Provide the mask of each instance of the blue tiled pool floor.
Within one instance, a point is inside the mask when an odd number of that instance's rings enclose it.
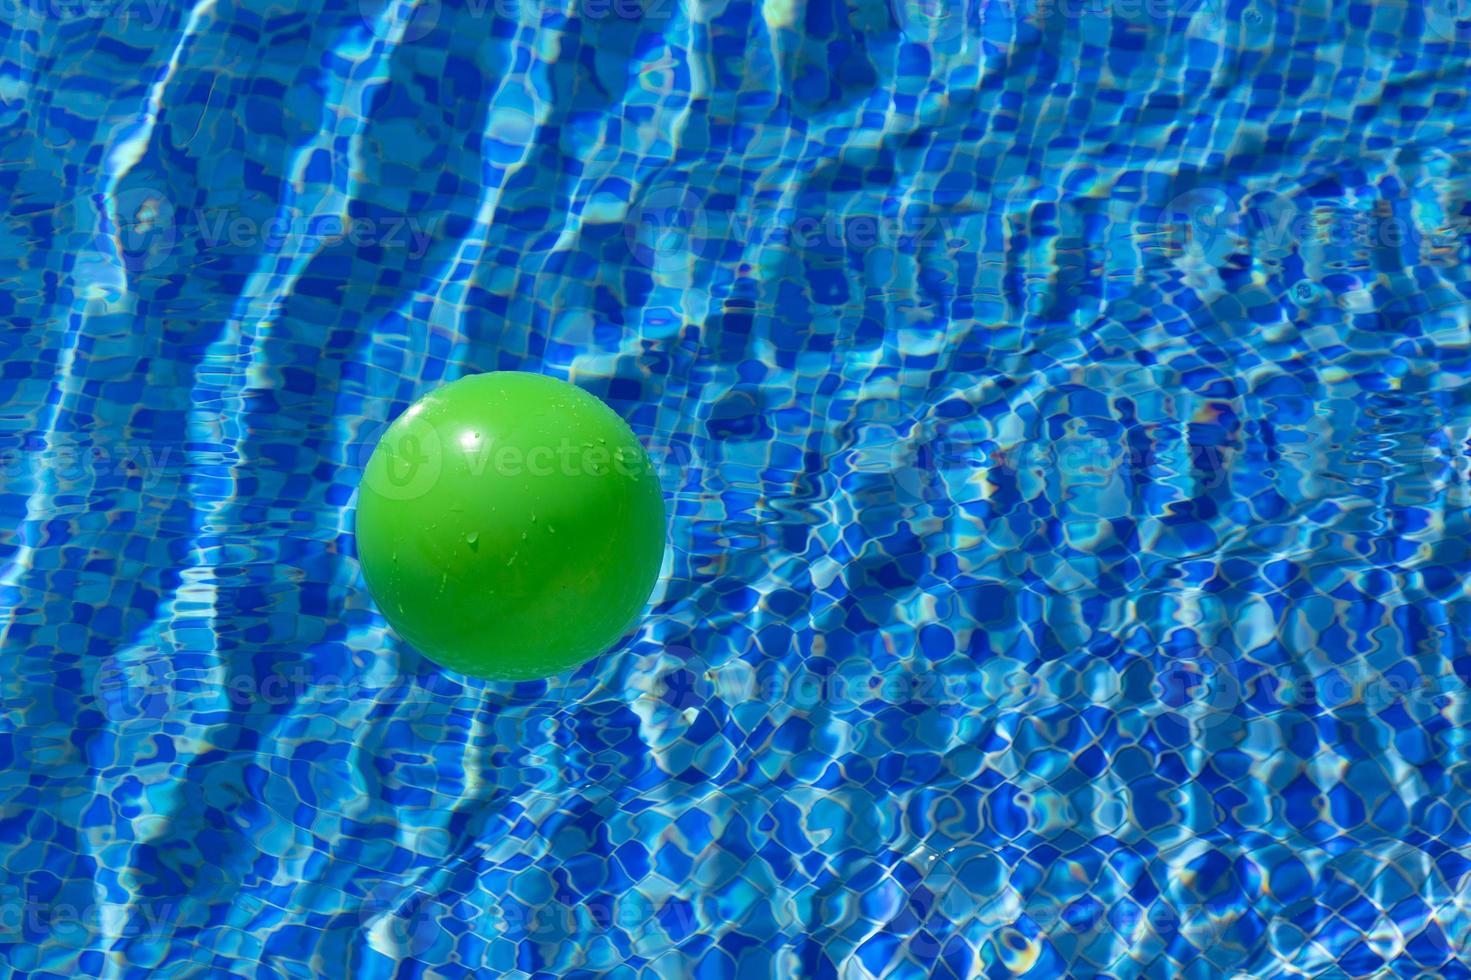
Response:
[[[1471,321],[1467,297],[1470,15],[1447,4],[1111,0],[639,0],[366,0],[303,11],[257,0],[115,0],[89,6],[22,0],[0,22],[0,958],[25,977],[1278,977],[1463,976],[1471,915],[1468,604]],[[670,553],[649,614],[623,645],[570,677],[513,687],[442,672],[389,633],[364,592],[351,538],[354,491],[377,434],[417,396],[464,373],[515,368],[572,379],[627,417],[659,463],[670,519]]]

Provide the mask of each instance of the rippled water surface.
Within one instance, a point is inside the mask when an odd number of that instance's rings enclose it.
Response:
[[[1467,471],[1471,402],[1469,13],[1453,4],[1147,0],[544,0],[287,3],[15,0],[0,19],[0,956],[33,977],[253,976],[966,977],[1464,976],[1471,931]],[[354,492],[375,437],[412,399],[451,378],[508,367],[565,377],[602,397],[632,424],[660,464],[671,545],[650,613],[617,651],[551,683],[489,684],[439,670],[390,634],[364,592],[351,537]]]

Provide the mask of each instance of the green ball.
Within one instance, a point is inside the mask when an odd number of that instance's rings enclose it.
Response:
[[[662,565],[666,528],[661,490],[648,455],[626,423],[598,398],[566,382],[530,373],[498,372],[468,376],[431,392],[412,405],[388,428],[371,456],[358,493],[356,545],[369,591],[393,630],[428,657],[449,669],[484,678],[514,680],[546,677],[572,668],[608,649],[629,629],[646,605]]]

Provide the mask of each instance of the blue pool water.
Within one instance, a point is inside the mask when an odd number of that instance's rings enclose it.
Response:
[[[1471,13],[1452,3],[1201,0],[500,0],[334,3],[305,12],[254,0],[11,0],[0,19],[0,651],[0,957],[21,976],[1121,977],[1466,976],[1471,927],[1471,609],[1467,599],[1471,337],[1468,274]],[[670,554],[648,616],[617,651],[551,683],[493,684],[442,672],[389,634],[364,592],[351,537],[354,491],[375,436],[416,396],[462,374],[508,367],[572,379],[628,418],[659,463],[670,516]]]

